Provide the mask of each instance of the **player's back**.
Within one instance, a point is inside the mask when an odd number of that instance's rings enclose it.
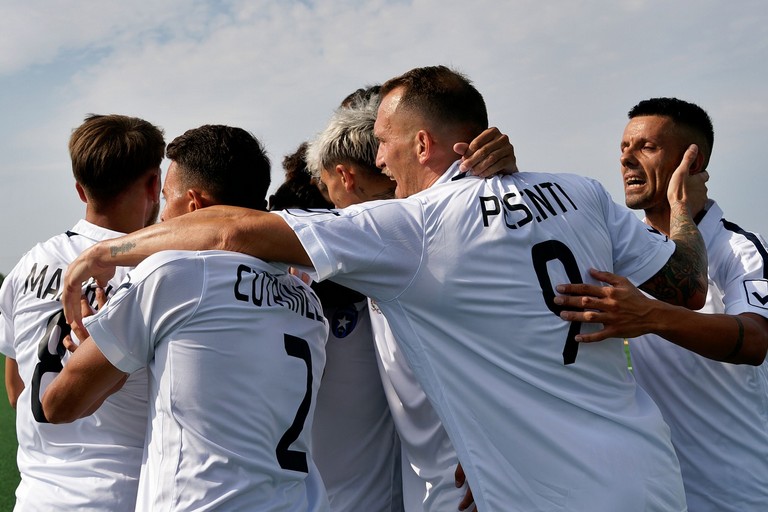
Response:
[[[37,245],[24,256],[4,281],[0,299],[3,317],[2,353],[16,360],[25,387],[18,399],[17,410],[18,465],[22,480],[17,491],[17,508],[21,510],[49,510],[61,508],[84,510],[133,510],[143,449],[147,409],[146,394],[147,390],[146,371],[132,376],[120,391],[113,395],[92,415],[67,424],[53,425],[45,420],[40,401],[46,386],[60,371],[68,355],[61,342],[68,330],[59,300],[63,275],[70,262],[94,242],[122,235],[81,220],[73,229]],[[127,269],[119,269],[107,289],[108,293],[125,274]],[[94,306],[95,292],[91,288],[88,295]]]
[[[310,434],[317,393],[324,367],[327,326],[318,300],[311,289],[282,269],[245,255],[216,251],[200,253],[165,252],[146,260],[130,277],[132,290],[116,294],[116,300],[134,299],[144,303],[155,357],[150,363],[150,400],[155,402],[148,436],[147,463],[141,479],[139,494],[143,510],[327,510],[327,498],[310,453]]]
[[[590,267],[616,272],[639,284],[656,275],[674,252],[674,244],[647,229],[632,212],[612,202],[603,187],[593,180],[571,175],[523,173],[485,180],[462,176],[454,165],[431,188],[403,200],[380,201],[323,214],[289,211],[281,215],[293,228],[310,257],[319,279],[330,279],[369,296],[381,308],[412,370],[443,422],[469,480],[479,510],[536,510],[678,512],[686,509],[679,465],[659,410],[628,373],[622,340],[580,345],[572,341],[580,326],[561,320],[554,300],[556,284],[581,281],[594,283],[588,273]],[[343,243],[355,239],[354,253]]]
[[[682,500],[679,470],[666,428],[655,405],[637,386],[628,372],[621,339],[581,346],[572,339],[582,326],[560,320],[553,300],[557,283],[594,281],[587,275],[590,267],[616,272],[639,284],[653,276],[668,259],[674,247],[663,238],[650,234],[629,211],[613,203],[600,184],[574,175],[522,173],[509,177],[486,180],[466,179],[434,187],[413,198],[423,203],[426,250],[414,283],[397,299],[425,350],[408,348],[408,356],[426,377],[422,383],[433,401],[437,401],[450,435],[462,445],[458,457],[476,480],[472,489],[484,490],[491,508],[518,501],[523,511],[528,503],[572,510],[681,510]],[[499,418],[493,423],[472,418]],[[406,332],[410,326],[400,323],[399,329]]]

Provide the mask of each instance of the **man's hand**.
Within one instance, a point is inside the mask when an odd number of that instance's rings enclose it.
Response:
[[[104,287],[114,275],[116,267],[115,265],[106,264],[99,259],[99,252],[102,247],[101,242],[86,250],[67,267],[64,277],[63,291],[61,301],[67,321],[73,328],[85,329],[82,323],[83,311],[81,304],[81,300],[83,293],[83,283],[93,276],[98,286]],[[87,338],[78,335],[79,339],[83,340]]]
[[[497,128],[493,127],[485,130],[470,143],[458,143],[454,145],[454,151],[463,157],[459,168],[463,172],[468,172],[473,175],[486,178],[496,174],[512,174],[518,171],[514,151],[514,147],[510,144],[508,136],[502,134]]]
[[[554,303],[565,307],[579,309],[575,311],[562,311],[560,317],[564,320],[603,324],[603,329],[593,333],[576,335],[576,342],[592,342],[601,341],[607,338],[632,338],[649,332],[648,320],[653,317],[651,312],[658,302],[646,296],[636,287],[625,278],[611,273],[590,269],[590,276],[609,285],[605,286],[585,284],[565,284],[556,286],[558,293],[567,294],[554,297]]]
[[[682,161],[673,174],[670,180],[667,192],[669,204],[673,205],[679,202],[685,203],[692,217],[704,208],[707,198],[707,190],[706,183],[710,177],[706,170],[694,171],[691,170],[703,166],[703,157],[695,144],[691,144],[684,154]]]
[[[78,348],[80,341],[87,339],[90,335],[84,326],[74,323],[70,326],[72,330],[71,333],[65,336],[62,341],[65,348],[72,353]],[[87,297],[84,293],[80,300],[81,315],[83,319],[96,313],[96,310],[91,307]],[[104,288],[97,286],[95,289],[95,295],[97,303],[97,309],[101,309],[107,301],[107,297]]]

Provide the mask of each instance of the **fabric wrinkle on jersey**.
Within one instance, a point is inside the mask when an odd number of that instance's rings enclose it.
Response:
[[[0,294],[0,325],[0,352],[17,361],[19,372],[25,386],[18,399],[16,414],[18,448],[17,459],[21,480],[16,492],[16,509],[26,511],[45,511],[65,508],[86,511],[134,511],[135,502],[144,443],[147,412],[147,375],[143,370],[131,376],[120,390],[106,400],[98,410],[91,415],[68,424],[55,425],[38,421],[35,416],[43,417],[40,400],[47,384],[57,373],[44,371],[61,360],[65,365],[69,354],[63,347],[60,334],[55,354],[50,343],[47,350],[39,351],[39,345],[46,331],[49,319],[58,314],[59,322],[64,322],[60,297],[65,269],[78,255],[98,241],[115,238],[124,235],[81,220],[68,231],[39,244],[26,253],[5,279]],[[128,270],[119,267],[106,289],[115,288]],[[40,385],[37,400],[31,395]],[[57,328],[51,332],[66,334]],[[39,359],[39,354],[44,354],[46,361]]]
[[[736,512],[768,510],[768,362],[758,366],[730,364],[711,360],[671,343],[656,335],[646,335],[629,341],[634,373],[639,383],[657,403],[671,429],[673,444],[679,457],[689,509],[698,512]],[[708,200],[705,214],[698,225],[706,245],[708,256],[709,285],[706,304],[699,312],[706,313],[736,315],[743,313],[754,313],[768,318],[768,305],[761,300],[768,295],[768,251],[762,237],[745,231],[724,219],[722,209],[712,200]]]
[[[387,400],[401,441],[402,451],[403,498],[406,512],[437,512],[456,509],[466,493],[466,484],[460,488],[455,487],[455,472],[458,462],[456,452],[438,416],[412,372],[399,347],[383,314],[374,301],[369,301],[369,309],[381,376]]]
[[[149,374],[150,417],[146,426],[148,434],[138,492],[137,510],[274,510],[300,512],[324,512],[330,510],[323,484],[311,456],[311,427],[323,368],[328,327],[317,296],[300,279],[287,273],[287,269],[243,254],[220,251],[166,251],[150,256],[129,274],[130,286],[123,286],[100,312],[84,320],[94,342],[115,367],[129,373],[146,366]]]
[[[378,372],[378,366],[366,298],[354,292],[353,302],[332,305],[332,300],[318,291],[329,326],[329,335],[326,347],[326,365],[318,395],[312,434],[313,455],[327,490],[332,512],[353,512],[371,510],[386,512],[403,512],[400,444]]]
[[[631,282],[641,285],[661,269],[674,251],[674,243],[649,231],[630,210],[613,202],[603,187],[592,179],[566,174],[522,173],[483,180],[471,176],[452,182],[458,162],[428,189],[406,199],[373,202],[311,217],[299,211],[274,212],[290,224],[310,257],[318,280],[330,278],[373,299],[384,313],[412,369],[454,444],[480,510],[509,510],[512,503],[520,510],[627,511],[684,511],[685,503],[679,465],[659,410],[628,372],[622,339],[580,345],[575,363],[565,365],[563,353],[571,324],[561,320],[546,302],[556,284],[570,281],[569,274],[596,285],[587,270],[593,267],[627,276]],[[348,240],[355,240],[354,251],[349,250]],[[581,326],[583,333],[597,327]]]

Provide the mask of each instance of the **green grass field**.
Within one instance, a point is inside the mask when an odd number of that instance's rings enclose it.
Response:
[[[17,445],[15,427],[15,412],[10,406],[6,398],[3,384],[3,392],[0,398],[0,511],[12,511],[15,501],[14,493],[19,481],[19,475],[16,463],[16,451]],[[4,358],[0,358],[0,375],[4,381]]]

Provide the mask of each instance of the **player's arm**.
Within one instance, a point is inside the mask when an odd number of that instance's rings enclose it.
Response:
[[[71,356],[61,373],[49,384],[42,398],[43,412],[50,423],[68,423],[91,414],[100,407],[105,399],[120,388],[128,375],[114,367],[102,353],[91,337],[88,337]]]
[[[11,406],[16,409],[17,402],[18,398],[25,386],[18,369],[18,365],[15,359],[7,357],[5,359],[5,385],[8,398]]]
[[[459,462],[454,474],[455,478],[455,484],[458,489],[466,486],[465,494],[457,507],[459,511],[478,512],[477,508],[475,505],[472,491],[467,481],[463,468]]]
[[[698,154],[698,147],[692,144],[686,151],[680,164],[673,174],[668,187],[668,197],[670,212],[669,238],[675,242],[675,251],[663,268],[649,280],[640,285],[640,289],[663,301],[693,309],[699,309],[705,305],[708,285],[706,246],[691,214],[706,195],[706,182],[709,176],[704,172],[692,175],[688,172]]]
[[[112,277],[117,266],[135,266],[150,255],[163,250],[227,250],[249,254],[262,259],[311,267],[311,262],[295,233],[282,218],[274,214],[249,209],[226,206],[211,206],[151,226],[122,237],[98,243],[81,254],[68,268],[64,278],[62,301],[67,321],[81,323],[80,299],[82,282],[93,276],[102,285]]]
[[[611,286],[606,287],[595,285],[562,285],[557,288],[563,293],[577,293],[579,296],[559,296],[554,299],[556,303],[569,307],[585,308],[581,311],[563,311],[560,317],[566,320],[602,324],[602,329],[593,333],[576,335],[576,340],[580,342],[600,341],[610,337],[633,338],[643,334],[654,333],[682,347],[711,359],[738,364],[761,365],[768,352],[768,319],[754,313],[744,313],[737,315],[699,313],[647,297],[625,278],[611,273],[591,270],[591,276]]]

